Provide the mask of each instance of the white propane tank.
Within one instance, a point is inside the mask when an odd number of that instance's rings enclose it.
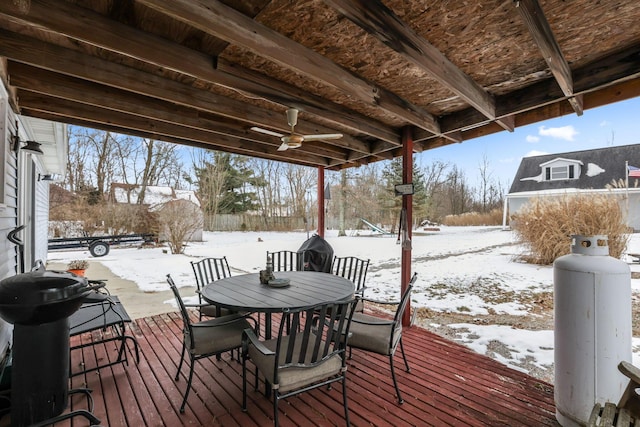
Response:
[[[572,253],[558,258],[554,263],[554,308],[555,330],[554,335],[555,389],[556,418],[563,427],[585,425],[595,403],[618,402],[628,381],[617,369],[619,361],[632,361],[631,339],[632,333],[630,270],[628,265],[622,261],[609,256],[608,237],[603,235],[589,236],[572,236],[571,249]]]

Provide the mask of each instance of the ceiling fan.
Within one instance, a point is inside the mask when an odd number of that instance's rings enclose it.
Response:
[[[285,135],[258,127],[251,127],[251,130],[265,134],[281,138],[282,144],[279,146],[278,151],[283,151],[292,148],[297,148],[301,146],[303,141],[330,140],[342,138],[343,134],[340,133],[328,134],[301,135],[294,132],[294,129],[297,123],[298,110],[294,108],[291,108],[286,111],[287,120],[290,127],[291,125],[291,131],[289,135]]]

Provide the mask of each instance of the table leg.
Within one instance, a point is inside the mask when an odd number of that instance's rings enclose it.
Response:
[[[271,339],[272,333],[272,316],[270,312],[266,312],[265,315],[265,339],[267,340]],[[268,380],[265,377],[265,391],[264,395],[268,398],[270,398],[271,394],[271,389],[270,389]]]
[[[271,339],[272,333],[272,319],[271,314],[272,313],[269,312],[265,313],[265,339],[267,340]]]

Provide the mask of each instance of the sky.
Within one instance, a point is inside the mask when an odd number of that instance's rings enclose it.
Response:
[[[498,314],[537,316],[526,298],[520,298],[533,293],[552,292],[554,288],[553,267],[527,264],[516,260],[525,248],[516,243],[514,232],[503,230],[499,227],[442,227],[438,232],[414,234],[412,240],[412,267],[418,277],[411,300],[411,307],[422,307],[437,311],[464,313],[473,316],[480,316],[494,311]],[[112,248],[107,256],[92,259],[87,251],[51,251],[48,258],[50,262],[67,262],[73,259],[91,258],[91,262],[99,261],[118,276],[136,282],[140,290],[140,304],[147,303],[146,293],[169,289],[164,276],[171,274],[182,293],[188,302],[195,302],[194,290],[183,287],[195,285],[190,262],[208,256],[218,257],[226,256],[234,274],[254,273],[264,268],[266,261],[266,251],[297,250],[307,238],[306,232],[277,233],[273,232],[205,232],[203,242],[190,242],[184,254],[172,255],[161,248]],[[554,335],[552,330],[532,330],[474,322],[455,325],[456,340],[482,354],[491,353],[492,357],[513,368],[525,371],[532,365],[553,375],[554,351]],[[350,232],[346,237],[337,237],[337,231],[328,229],[326,238],[337,256],[353,255],[371,260],[366,282],[366,297],[384,300],[398,300],[400,292],[400,266],[401,248],[395,236],[382,236],[368,231]],[[640,253],[640,235],[633,234],[628,245],[628,253]],[[640,336],[633,339],[633,361],[640,364]],[[640,279],[630,279],[630,286],[636,296],[640,292]],[[503,343],[507,351],[499,354],[491,350],[496,341]],[[624,257],[631,271],[640,271],[640,264]],[[166,300],[166,304],[174,305],[174,300]],[[86,275],[91,278],[90,267]],[[430,325],[436,329],[441,325]]]
[[[640,127],[638,123],[640,116],[640,97],[596,108],[585,110],[582,116],[573,114],[517,128],[511,133],[506,131],[426,151],[416,155],[418,164],[431,164],[435,159],[455,164],[465,172],[471,186],[476,185],[479,178],[479,168],[484,155],[488,159],[491,176],[508,190],[522,158],[533,155],[549,154],[600,148],[615,145],[623,145],[640,144]]]

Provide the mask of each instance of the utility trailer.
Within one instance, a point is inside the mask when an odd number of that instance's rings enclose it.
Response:
[[[152,243],[156,241],[156,236],[151,233],[145,233],[143,234],[109,235],[107,236],[87,236],[67,238],[54,238],[48,240],[48,250],[74,249],[81,248],[88,248],[92,256],[97,257],[108,255],[111,245]]]

